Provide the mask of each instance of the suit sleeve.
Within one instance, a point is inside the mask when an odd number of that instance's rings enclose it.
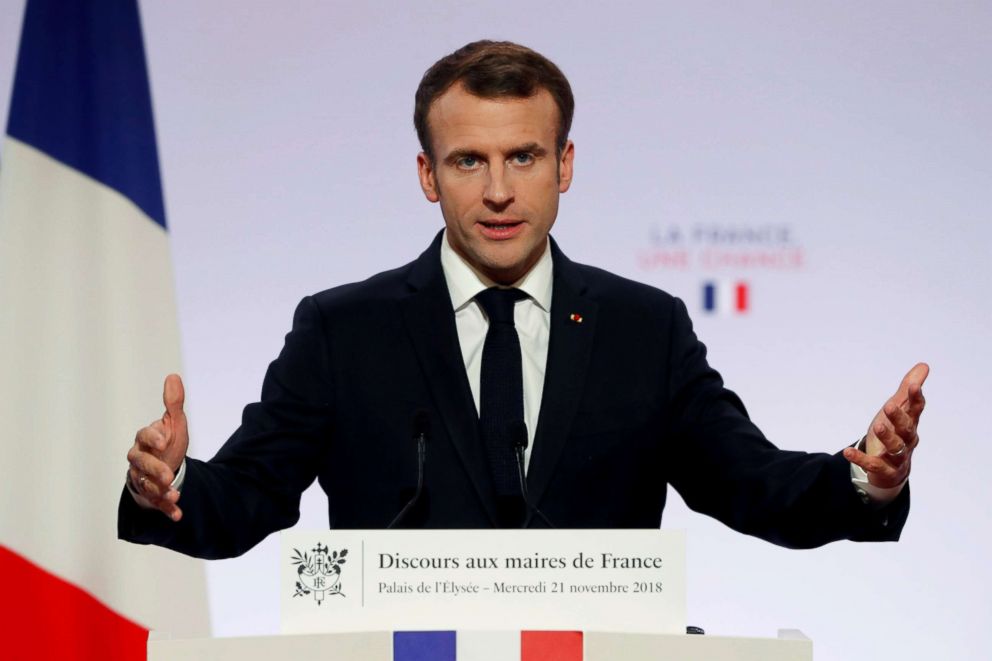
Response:
[[[696,338],[684,304],[676,298],[672,316],[670,359],[671,431],[676,459],[670,481],[691,509],[715,517],[733,529],[790,548],[811,548],[844,538],[859,541],[896,541],[910,509],[908,485],[896,500],[879,510],[863,502],[851,481],[849,463],[840,455],[786,451],[776,448],[749,419],[741,400],[724,386],[721,376],[706,363],[706,347]]]
[[[298,519],[301,493],[313,482],[325,453],[329,450],[331,406],[330,358],[320,312],[309,296],[296,309],[292,329],[278,358],[269,365],[263,384],[260,401],[245,407],[241,425],[212,459],[206,462],[187,458],[187,473],[179,502],[184,517],[176,524],[159,512],[141,509],[126,490],[122,493],[118,515],[118,536],[126,541],[160,545],[189,555],[211,559],[232,557],[244,553],[272,532],[292,526]]]

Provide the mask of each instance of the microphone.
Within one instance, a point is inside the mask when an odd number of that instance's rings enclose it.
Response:
[[[537,514],[544,523],[550,528],[556,528],[540,510],[532,504],[529,498],[525,474],[525,452],[529,444],[527,428],[525,423],[521,420],[517,420],[509,424],[509,435],[516,457],[521,493],[528,512],[522,527],[527,528],[533,515]]]
[[[421,497],[423,486],[427,439],[430,431],[430,420],[427,410],[419,409],[415,412],[412,424],[413,439],[417,445],[418,473],[417,484],[414,494],[392,521],[388,524],[387,529],[391,529],[398,525],[413,508]]]

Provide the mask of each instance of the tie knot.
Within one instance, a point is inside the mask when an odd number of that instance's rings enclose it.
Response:
[[[490,323],[501,323],[513,325],[514,321],[514,306],[517,301],[526,298],[527,294],[518,288],[504,289],[493,287],[478,293],[475,298],[485,311]]]

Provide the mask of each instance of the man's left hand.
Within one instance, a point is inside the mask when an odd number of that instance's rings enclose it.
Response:
[[[864,469],[868,476],[869,483],[880,488],[895,488],[909,477],[912,455],[919,442],[917,431],[919,420],[925,405],[922,386],[929,373],[929,366],[925,363],[918,363],[904,377],[896,393],[886,402],[870,424],[866,438],[865,453],[853,447],[844,450],[843,454],[846,459]]]

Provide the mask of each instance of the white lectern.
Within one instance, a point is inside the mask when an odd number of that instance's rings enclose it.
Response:
[[[674,659],[681,661],[812,661],[812,641],[796,630],[780,630],[777,638],[770,639],[695,635],[658,635],[585,632],[583,661],[660,661]],[[174,640],[158,639],[153,633],[148,645],[148,661],[177,661],[189,659],[204,661],[265,661],[290,658],[313,659],[347,659],[351,661],[392,661],[392,633],[388,632],[361,633]]]

